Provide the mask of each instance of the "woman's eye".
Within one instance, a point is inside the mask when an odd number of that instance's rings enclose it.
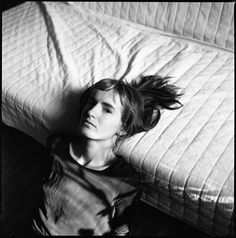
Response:
[[[106,108],[103,110],[107,113],[111,113],[111,110]]]

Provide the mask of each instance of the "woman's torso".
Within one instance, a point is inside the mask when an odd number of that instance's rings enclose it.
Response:
[[[111,230],[110,222],[114,216],[117,207],[116,200],[120,192],[134,191],[137,184],[136,177],[131,173],[129,168],[124,162],[122,158],[120,158],[108,168],[101,171],[92,170],[78,164],[71,156],[69,152],[69,141],[62,138],[57,138],[52,150],[53,162],[52,171],[48,181],[43,185],[44,197],[44,201],[40,207],[37,215],[34,220],[34,229],[41,234],[48,235],[103,235],[108,234]]]

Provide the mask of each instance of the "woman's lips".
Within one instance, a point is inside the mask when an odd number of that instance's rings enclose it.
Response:
[[[96,127],[91,121],[87,120],[85,120],[84,123],[86,123],[90,125],[91,125],[96,128]]]

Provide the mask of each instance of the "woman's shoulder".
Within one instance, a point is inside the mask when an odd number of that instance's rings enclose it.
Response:
[[[120,155],[116,155],[117,159],[117,161],[120,161],[117,164],[117,170],[125,174],[131,174],[131,175],[135,173],[136,173],[134,168],[133,167],[124,157]]]
[[[74,136],[64,132],[58,132],[51,134],[47,139],[47,147],[50,151],[54,150],[53,151],[60,148],[67,147],[68,143],[74,139]]]
[[[114,178],[120,178],[117,180],[121,180],[121,183],[119,184],[129,184],[129,186],[135,187],[139,186],[139,180],[137,171],[134,168],[131,164],[126,161],[124,157],[120,156],[118,156],[118,161],[114,166],[112,169],[111,173],[112,173]]]

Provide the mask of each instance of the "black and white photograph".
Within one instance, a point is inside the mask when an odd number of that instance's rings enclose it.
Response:
[[[2,1],[2,55],[1,190],[1,237],[68,236],[111,236],[178,237],[234,237],[234,60],[234,1],[224,2],[132,2],[69,1]]]

